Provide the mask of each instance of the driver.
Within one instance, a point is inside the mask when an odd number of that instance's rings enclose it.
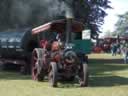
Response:
[[[53,41],[51,50],[54,51],[59,51],[60,49],[64,48],[63,44],[60,37],[61,37],[61,34],[58,33],[56,36],[56,37],[55,41]]]

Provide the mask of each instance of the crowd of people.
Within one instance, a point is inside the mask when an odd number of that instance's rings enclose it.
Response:
[[[119,54],[123,56],[124,62],[125,63],[127,64],[128,62],[128,43],[125,41],[121,41],[123,42],[113,42],[111,45],[111,50],[112,56],[116,56],[116,54]]]

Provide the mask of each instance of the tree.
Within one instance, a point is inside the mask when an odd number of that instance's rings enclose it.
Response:
[[[120,35],[126,32],[128,32],[128,12],[125,13],[121,15],[118,15],[118,20],[116,24],[115,23],[116,27],[116,30],[115,31],[116,35]]]
[[[100,27],[104,24],[104,17],[108,14],[105,11],[105,9],[111,8],[112,7],[108,4],[112,3],[108,0],[62,0],[60,1],[65,1],[67,5],[68,5],[72,8],[75,19],[76,18],[83,22],[86,26],[86,28],[91,29],[91,34],[92,32],[91,36],[94,38],[96,38],[99,33],[101,33]]]
[[[3,29],[19,27],[24,27],[22,26],[31,27],[36,26],[44,23],[55,19],[64,18],[65,16],[65,12],[69,9],[71,9],[74,16],[74,18],[78,19],[79,20],[85,24],[87,29],[88,28],[91,29],[92,37],[97,37],[97,36],[101,31],[100,32],[100,27],[104,22],[104,17],[107,15],[104,9],[111,8],[109,4],[110,4],[110,1],[108,0],[2,0],[0,4],[0,18],[1,24],[0,22],[0,27],[1,31]]]
[[[113,33],[109,30],[107,30],[104,35],[104,37],[109,37],[113,36]]]
[[[101,34],[100,26],[101,28],[101,24],[102,26],[104,22],[104,17],[107,15],[105,11],[105,9],[110,8],[111,8],[109,4],[110,4],[110,1],[108,0],[76,0],[76,6],[74,6],[75,12],[76,19],[77,18],[82,18],[84,23],[86,24],[87,28],[91,29],[93,39],[95,36],[95,39],[100,32]]]

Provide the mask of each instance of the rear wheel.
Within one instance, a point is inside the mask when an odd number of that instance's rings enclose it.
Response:
[[[51,64],[51,69],[49,73],[49,82],[52,87],[57,87],[57,72],[58,74],[57,70],[58,71],[57,67],[57,63],[55,62],[51,62],[50,66]]]
[[[4,68],[4,64],[0,64],[0,70],[3,70]]]
[[[42,81],[44,79],[44,75],[43,64],[42,55],[43,57],[43,50],[41,49],[38,48],[34,49],[34,50],[32,54],[32,71],[31,69],[32,73],[32,78],[33,80]]]
[[[27,57],[26,58],[24,61],[25,62],[23,66],[22,64],[20,68],[20,73],[24,75],[32,74],[31,73],[31,62],[30,58],[31,56]]]
[[[79,82],[81,87],[85,87],[88,86],[88,75],[89,77],[88,70],[88,64],[87,63],[83,63],[82,66],[81,71],[79,75],[80,79]]]

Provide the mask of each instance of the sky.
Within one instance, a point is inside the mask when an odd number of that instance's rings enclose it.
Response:
[[[110,4],[113,8],[114,9],[109,9],[105,11],[108,13],[108,16],[105,17],[105,22],[103,26],[102,27],[103,33],[99,35],[103,36],[106,31],[111,30],[109,31],[114,31],[115,29],[115,23],[116,23],[118,19],[117,15],[122,14],[123,14],[128,11],[128,0],[110,0],[111,2],[111,4]]]

